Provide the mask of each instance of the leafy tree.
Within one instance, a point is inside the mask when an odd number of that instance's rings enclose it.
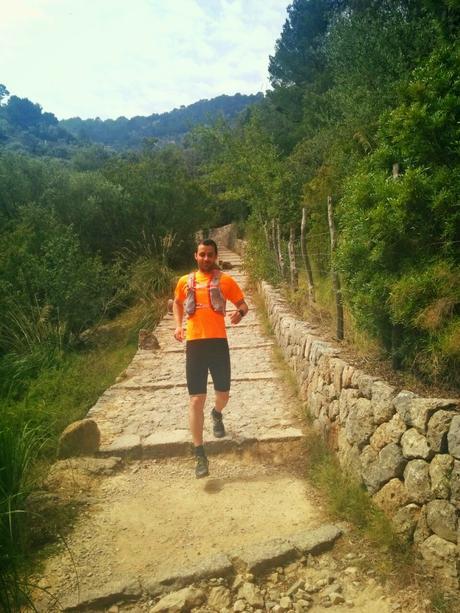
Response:
[[[280,37],[276,43],[274,56],[270,56],[269,72],[272,85],[279,86],[304,85],[317,79],[324,69],[323,43],[333,11],[341,8],[346,3],[339,0],[295,0],[287,7],[288,17],[285,23]]]
[[[330,30],[325,49],[332,85],[329,95],[333,121],[347,125],[349,137],[363,142],[369,151],[373,146],[373,140],[379,116],[385,110],[393,106],[397,100],[400,83],[409,77],[410,73],[433,49],[436,40],[435,31],[432,20],[422,15],[415,15],[406,8],[404,2],[395,3],[382,2],[370,3],[367,7],[337,16]]]
[[[26,129],[38,125],[42,118],[42,109],[40,105],[32,103],[28,98],[20,98],[14,95],[9,98],[5,108],[6,119],[15,127]]]
[[[211,220],[212,209],[209,205],[209,196],[200,184],[190,174],[184,152],[174,145],[156,150],[150,147],[142,153],[129,156],[112,158],[104,171],[104,175],[114,184],[118,184],[130,200],[129,220],[126,224],[125,236],[129,232],[129,246],[134,252],[139,249],[144,250],[145,241],[149,242],[150,248],[161,255],[163,243],[168,236],[174,238],[174,248],[169,251],[169,264],[176,263],[185,257],[194,241],[194,233]]]
[[[0,104],[1,106],[3,104],[3,100],[9,96],[9,92],[6,87],[6,86],[0,83]]]
[[[42,205],[55,211],[60,221],[66,225],[71,225],[77,234],[82,250],[88,254],[100,254],[105,262],[114,261],[117,251],[126,246],[126,242],[134,237],[139,230],[134,222],[132,210],[134,204],[127,193],[118,185],[110,181],[99,172],[74,172],[56,165],[48,176],[48,183],[37,201]]]
[[[22,205],[35,201],[40,197],[44,190],[48,180],[48,174],[50,170],[54,165],[51,163],[46,164],[42,161],[30,157],[23,154],[4,153],[0,153],[0,231],[1,233],[7,221],[16,218],[18,214],[18,208]]]
[[[391,349],[398,351],[406,366],[414,366],[427,377],[436,378],[449,374],[458,380],[459,374],[454,368],[460,355],[459,330],[460,290],[455,272],[460,262],[459,238],[460,216],[457,203],[460,197],[460,157],[458,149],[460,117],[456,101],[460,93],[459,52],[457,46],[445,46],[435,51],[425,65],[415,70],[404,92],[404,100],[400,106],[382,116],[378,147],[349,181],[342,202],[341,266],[346,279],[348,301],[361,325],[383,339],[389,349],[392,344],[392,331],[398,326],[398,346]],[[389,175],[393,162],[400,162],[403,174],[395,180]]]
[[[445,35],[454,42],[458,36],[458,31],[460,24],[460,5],[459,0],[423,0],[423,4],[426,8],[428,14],[434,15],[436,21]]]
[[[7,339],[11,338],[14,326],[22,311],[38,307],[53,326],[57,327],[64,343],[97,320],[113,291],[110,276],[105,271],[99,258],[86,256],[81,252],[77,237],[71,227],[62,225],[53,213],[40,207],[31,205],[21,209],[19,222],[11,233],[0,236],[0,302],[3,318],[0,339],[0,349],[9,350]]]
[[[105,147],[98,145],[91,145],[87,147],[79,147],[74,154],[71,161],[74,168],[79,171],[95,171],[103,169],[109,160],[112,154]]]

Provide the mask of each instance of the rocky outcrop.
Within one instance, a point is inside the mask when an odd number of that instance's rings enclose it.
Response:
[[[319,338],[314,328],[294,316],[277,290],[262,281],[260,288],[276,338],[286,360],[294,371],[302,397],[306,403],[316,431],[321,433],[338,455],[342,467],[363,483],[374,497],[375,502],[392,518],[397,532],[417,544],[424,559],[439,572],[451,586],[458,586],[459,576],[456,569],[460,567],[458,554],[460,499],[460,401],[456,399],[423,398],[410,391],[399,391],[386,382],[370,376],[341,359],[339,349]]]

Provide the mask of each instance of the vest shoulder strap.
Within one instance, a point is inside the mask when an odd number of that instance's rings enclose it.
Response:
[[[214,269],[213,271],[213,275],[209,282],[213,287],[215,287],[219,286],[221,278],[221,271],[217,269]]]
[[[189,273],[187,281],[187,287],[190,289],[195,289],[196,285],[196,280],[195,273],[193,272],[191,273]]]

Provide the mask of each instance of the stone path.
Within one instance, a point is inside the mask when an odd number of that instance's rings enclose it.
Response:
[[[172,315],[166,315],[155,331],[161,348],[157,351],[139,350],[120,382],[108,389],[87,415],[96,421],[102,434],[101,455],[121,454],[136,457],[176,456],[190,453],[190,438],[187,421],[184,346],[173,339],[174,323]],[[214,440],[209,429],[211,421],[205,420],[207,448],[210,453],[231,449],[258,442],[299,440],[302,434],[292,408],[286,400],[285,390],[271,364],[271,344],[263,334],[250,296],[247,296],[250,312],[238,326],[226,325],[231,352],[232,382],[231,398],[225,413],[225,423],[228,434],[223,440]],[[229,273],[243,286],[244,276],[241,271],[241,259],[235,254],[223,249],[219,253],[220,258],[231,263],[234,267]],[[212,395],[212,385],[209,380],[208,391]]]
[[[82,508],[65,543],[60,543],[36,577],[40,590],[35,593],[38,611],[150,612],[191,610],[199,612],[262,611],[321,611],[326,607],[337,613],[353,608],[357,611],[389,613],[400,606],[393,596],[388,596],[371,574],[362,546],[355,547],[341,537],[342,528],[326,524],[320,498],[305,478],[306,459],[302,447],[302,432],[297,400],[273,363],[271,341],[264,336],[249,292],[246,297],[251,310],[240,325],[228,328],[232,365],[232,388],[230,401],[225,411],[226,437],[215,441],[211,434],[209,412],[212,407],[212,388],[206,409],[205,444],[210,455],[210,478],[195,480],[187,420],[187,396],[183,347],[173,339],[174,321],[167,315],[155,331],[161,349],[154,351],[140,350],[116,384],[107,390],[87,415],[98,423],[103,439],[98,457],[63,460],[54,465],[46,483],[48,489]],[[219,257],[234,264],[231,273],[244,286],[240,257],[222,248]],[[321,552],[332,547],[339,538],[338,554]],[[404,605],[403,611],[422,611],[426,609]]]

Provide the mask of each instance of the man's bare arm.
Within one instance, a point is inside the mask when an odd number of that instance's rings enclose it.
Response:
[[[183,304],[179,302],[175,299],[173,305],[173,313],[176,325],[176,330],[175,328],[174,337],[179,341],[184,341],[183,332],[183,321],[184,309]]]

